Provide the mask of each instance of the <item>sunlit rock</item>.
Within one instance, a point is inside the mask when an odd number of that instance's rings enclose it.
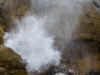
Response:
[[[20,55],[17,54],[12,50],[11,49],[4,46],[3,45],[0,49],[0,72],[7,72],[9,74],[13,74],[13,75],[17,74],[20,75],[20,73],[25,73],[23,74],[27,75],[25,68],[25,66],[22,62],[22,60],[20,56]],[[5,71],[5,69],[6,69],[6,70]]]

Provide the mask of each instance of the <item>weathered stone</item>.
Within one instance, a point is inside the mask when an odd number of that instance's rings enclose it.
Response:
[[[15,75],[17,74],[17,75],[20,75],[22,73],[23,74],[24,73],[24,75],[27,75],[26,69],[25,69],[25,65],[22,63],[22,59],[21,59],[20,55],[16,54],[13,50],[10,49],[10,48],[7,48],[7,47],[3,46],[0,48],[0,66],[3,67],[3,68],[1,68],[2,71],[5,71],[4,69],[6,69],[6,71],[8,74]],[[3,69],[3,68],[5,68]]]
[[[9,75],[7,72],[4,68],[0,67],[0,75]]]
[[[85,10],[85,12],[81,15],[80,22],[79,26],[77,28],[73,33],[73,39],[77,39],[75,40],[79,39],[82,40],[80,39],[85,39],[99,41],[100,39],[100,15],[95,9],[91,3],[90,5],[84,8]]]

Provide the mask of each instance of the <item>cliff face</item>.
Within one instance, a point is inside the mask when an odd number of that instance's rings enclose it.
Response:
[[[55,43],[60,50],[59,44],[60,46],[60,42],[66,41],[65,44],[65,46],[63,50],[62,58],[61,63],[67,66],[64,70],[67,70],[68,73],[69,69],[69,68],[74,70],[74,74],[77,75],[77,74],[82,75],[100,75],[100,9],[99,4],[95,4],[93,3],[95,2],[91,3],[87,6],[84,7],[84,13],[81,14],[80,18],[80,22],[78,26],[75,30],[74,32],[73,30],[72,38],[73,38],[72,40],[67,42],[66,39],[58,38],[60,37],[56,38],[56,42]],[[100,3],[98,2],[96,1],[96,3]]]
[[[63,52],[61,63],[66,65],[67,66],[66,70],[65,68],[62,70],[66,71],[64,70],[68,71],[70,69],[68,68],[74,69],[74,74],[77,74],[78,71],[78,74],[89,75],[95,74],[95,73],[99,75],[100,69],[100,4],[97,3],[99,3],[98,0],[94,0],[91,4],[83,8],[85,12],[81,15],[80,19],[80,23],[76,30],[73,33],[72,37],[73,37],[72,41],[69,42],[71,43],[65,42],[64,54]],[[21,19],[22,16],[26,14],[29,9],[30,11],[30,0],[0,0],[0,45],[3,44],[3,40],[2,37],[4,34],[4,32],[9,31],[10,27],[13,25],[12,21],[12,17],[16,17],[20,19]],[[25,64],[24,66],[23,63],[19,62],[21,59],[21,57],[10,49],[5,47],[1,47],[0,50],[0,75],[27,75],[25,68]],[[64,39],[62,39],[58,37],[57,39],[56,37],[56,41],[55,43],[58,47],[59,49],[59,42],[64,41],[66,40]],[[52,74],[54,68],[52,68],[47,71],[44,72],[43,75],[49,75],[50,73]],[[10,57],[9,55],[10,53]]]
[[[3,45],[0,49],[0,75],[23,75],[21,74],[27,75],[27,73],[25,69],[25,66],[22,61],[21,56],[17,54],[9,48],[8,48],[4,46]]]
[[[0,45],[2,45],[3,43],[3,38],[2,38],[4,34],[4,32],[10,31],[9,30],[13,24],[12,18],[16,17],[20,19],[21,19],[22,16],[27,13],[27,10],[31,9],[29,8],[30,4],[29,0],[0,0]],[[17,54],[9,48],[2,46],[2,47],[0,46],[0,75],[28,75],[26,71],[25,66],[22,62],[22,60],[20,56],[20,55]]]

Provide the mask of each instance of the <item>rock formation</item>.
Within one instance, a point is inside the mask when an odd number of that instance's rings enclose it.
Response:
[[[100,75],[100,1],[98,0],[93,0],[93,3],[83,8],[85,12],[80,16],[80,23],[77,29],[74,31],[72,37],[74,38],[69,42],[71,43],[65,42],[65,43],[64,54],[63,52],[61,63],[67,66],[67,67],[63,69],[64,71],[69,72],[69,68],[74,70],[74,74],[76,75],[78,73],[80,75],[91,75],[95,74]],[[15,17],[19,18],[19,19],[27,13],[27,10],[30,10],[30,0],[0,0],[0,45],[4,44],[3,43],[3,38],[2,38],[5,32],[9,31],[10,27],[13,25],[12,18]],[[5,47],[6,46],[1,46],[0,49],[0,75],[27,75],[25,68],[25,66],[22,62],[22,61],[21,57],[9,48]],[[41,73],[41,75],[49,75],[53,73],[54,69],[55,68],[49,68],[51,69],[44,71],[46,72]],[[59,47],[59,42],[64,41],[66,40],[58,37],[56,40],[55,45]],[[59,69],[61,70],[60,67]]]
[[[26,68],[25,70],[25,65],[24,65],[20,55],[17,54],[12,50],[11,49],[4,46],[3,45],[0,49],[0,75],[23,75],[21,74],[27,75]]]
[[[10,31],[9,30],[10,28],[13,24],[12,18],[16,17],[20,19],[23,15],[27,13],[27,10],[29,10],[30,3],[29,0],[13,0],[15,1],[11,0],[0,0],[0,45],[3,45],[3,41],[4,43],[3,38],[4,32]],[[4,46],[0,46],[0,75],[28,75],[26,71],[25,66],[23,63],[21,58],[20,55],[17,54],[12,50],[11,49]]]

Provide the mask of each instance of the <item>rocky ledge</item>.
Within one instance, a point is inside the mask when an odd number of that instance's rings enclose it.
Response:
[[[17,54],[11,49],[4,46],[3,45],[0,49],[0,75],[27,75],[27,73],[25,67],[25,66],[22,61],[21,56]]]

